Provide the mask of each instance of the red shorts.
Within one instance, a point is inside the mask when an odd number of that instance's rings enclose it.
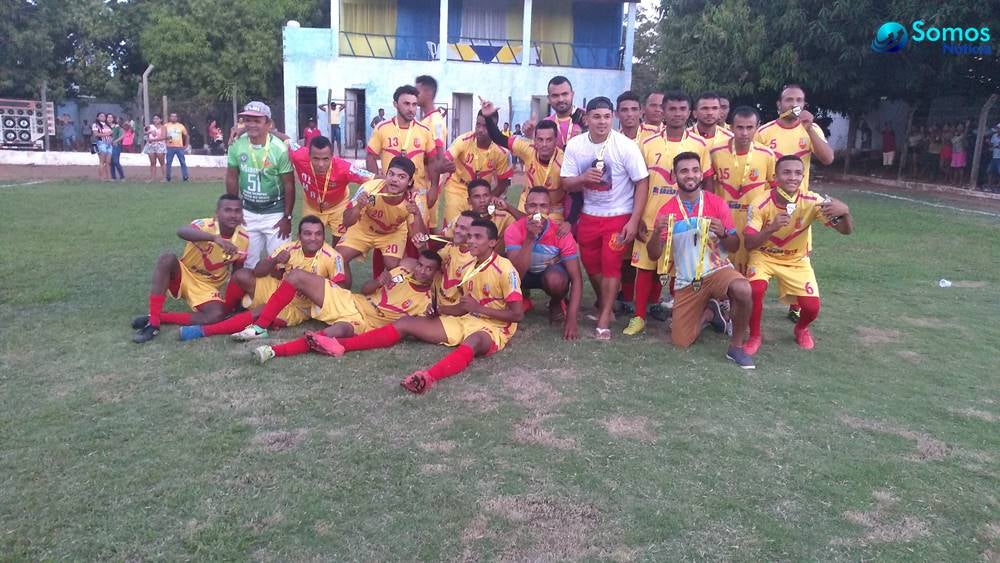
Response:
[[[600,275],[606,278],[620,278],[623,258],[631,251],[631,245],[624,245],[616,250],[611,247],[611,239],[622,230],[632,216],[628,214],[608,217],[603,217],[581,214],[577,226],[577,239],[579,244],[581,260],[588,273],[592,275]]]

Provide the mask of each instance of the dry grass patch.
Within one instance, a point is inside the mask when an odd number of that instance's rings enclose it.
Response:
[[[308,431],[304,429],[298,429],[291,431],[276,431],[264,432],[256,434],[253,439],[254,444],[261,447],[268,452],[275,453],[289,450],[298,447],[306,438]]]
[[[571,450],[576,448],[576,443],[574,438],[561,438],[556,436],[552,431],[541,428],[541,424],[547,419],[551,417],[550,415],[535,415],[516,424],[514,428],[514,440],[523,444],[532,444],[560,450]]]
[[[656,442],[658,437],[655,431],[655,424],[649,419],[643,416],[635,417],[616,416],[602,422],[610,435],[616,438],[631,439],[652,443]]]
[[[854,429],[870,431],[893,435],[912,440],[916,442],[917,452],[911,459],[919,461],[931,461],[943,459],[952,453],[953,447],[926,434],[912,431],[901,427],[888,424],[879,421],[843,415],[840,419],[842,423]]]
[[[867,346],[881,345],[895,342],[900,339],[901,334],[898,330],[890,329],[886,329],[875,327],[857,327],[857,336],[861,343]]]
[[[525,406],[532,409],[549,409],[563,402],[563,396],[550,384],[544,381],[538,376],[524,369],[512,369],[501,375],[504,387],[510,392],[515,400]]]
[[[835,539],[831,543],[837,545],[868,546],[874,544],[907,542],[931,534],[928,525],[924,522],[914,517],[906,516],[894,521],[889,520],[889,512],[897,500],[891,493],[884,491],[874,491],[873,495],[876,505],[874,511],[845,511],[842,516],[847,520],[866,529],[865,533],[861,537],[852,539],[842,538]]]

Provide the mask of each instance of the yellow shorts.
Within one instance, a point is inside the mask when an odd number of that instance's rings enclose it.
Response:
[[[303,202],[303,216],[310,215],[315,215],[321,219],[327,231],[327,236],[342,237],[345,233],[347,229],[343,226],[343,216],[351,198],[345,198],[343,201],[334,206],[321,211],[317,208],[312,206],[308,200]]]
[[[188,269],[183,262],[178,261],[180,276],[179,282],[172,284],[168,291],[173,298],[185,300],[192,310],[206,303],[214,301],[224,301],[219,286],[213,285]]]
[[[491,338],[493,345],[487,355],[491,354],[503,349],[516,331],[517,323],[499,325],[494,321],[467,314],[459,317],[443,315],[439,317],[446,334],[446,340],[440,343],[447,346],[458,346],[467,338],[481,331],[486,332]]]
[[[633,245],[631,256],[631,265],[637,268],[656,271],[658,266],[657,261],[651,259],[648,254],[646,241],[642,241],[637,238]],[[652,237],[652,230],[647,224],[647,231]]]
[[[550,207],[548,218],[559,222],[563,222],[565,221],[562,202],[558,204]],[[517,206],[517,209],[523,213],[525,213],[526,198],[530,187],[525,185],[525,189],[521,192]]]
[[[354,295],[348,290],[337,285],[333,281],[327,280],[322,307],[312,305],[311,317],[328,325],[342,322],[351,324],[356,335],[375,328],[370,325],[358,309],[354,299]]]
[[[400,259],[404,254],[409,232],[405,225],[401,226],[396,232],[389,234],[382,234],[364,226],[359,222],[347,229],[343,237],[338,243],[338,247],[342,246],[356,250],[364,255],[373,250],[379,250],[384,257]]]
[[[441,192],[444,199],[444,223],[443,227],[449,227],[453,225],[457,217],[464,211],[469,209],[467,189],[460,189],[450,188],[446,186]]]
[[[243,306],[250,310],[256,310],[263,307],[270,297],[275,293],[281,281],[269,275],[264,277],[255,278],[255,287],[253,296],[243,295]],[[291,303],[282,309],[277,318],[284,322],[286,326],[295,326],[301,324],[310,318],[311,302],[303,296],[297,294]]]
[[[799,296],[819,297],[819,291],[814,272],[808,257],[794,262],[786,262],[773,259],[760,252],[752,252],[747,270],[747,277],[751,282],[759,280],[768,281],[773,277],[777,278],[779,283],[779,299],[786,304],[794,304]]]

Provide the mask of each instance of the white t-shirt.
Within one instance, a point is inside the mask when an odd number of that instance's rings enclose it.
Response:
[[[605,147],[603,156],[604,166],[604,179],[599,185],[585,185],[583,192],[584,203],[582,212],[590,215],[607,217],[631,214],[633,210],[635,183],[648,177],[648,171],[642,155],[636,143],[617,131],[612,130],[605,143],[593,144],[588,133],[576,135],[567,142],[560,174],[563,177],[579,176],[594,165],[602,146]]]

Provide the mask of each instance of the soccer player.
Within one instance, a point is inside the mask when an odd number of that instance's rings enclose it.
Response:
[[[498,230],[499,236],[502,238],[507,228],[524,215],[519,211],[510,207],[506,199],[494,196],[490,189],[490,185],[485,179],[474,179],[467,185],[467,204],[469,208],[478,218],[490,220],[494,223]],[[503,253],[503,238],[496,251]]]
[[[549,295],[549,320],[551,324],[564,323],[564,339],[572,340],[578,337],[578,320],[582,291],[582,276],[576,243],[570,233],[560,234],[557,223],[552,220],[549,213],[550,203],[547,189],[537,185],[529,190],[526,206],[527,214],[507,229],[504,235],[507,256],[522,278],[522,290],[539,289]],[[568,307],[563,308],[568,295]]]
[[[744,369],[755,369],[753,358],[742,349],[751,303],[751,290],[746,278],[733,268],[725,254],[738,249],[739,243],[728,207],[721,198],[702,189],[701,156],[685,151],[673,157],[673,168],[678,186],[678,193],[658,211],[653,232],[647,244],[649,257],[657,261],[661,275],[669,272],[669,262],[673,263],[676,279],[675,303],[672,315],[671,339],[675,346],[686,348],[695,341],[704,327],[710,323],[717,332],[732,332],[726,357]],[[720,301],[727,299],[731,302],[732,322],[728,322],[722,315]]]
[[[386,326],[404,317],[416,318],[430,316],[433,312],[433,281],[440,270],[441,258],[436,253],[424,249],[417,260],[407,258],[398,266],[365,283],[360,294],[354,294],[326,279],[313,275],[299,275],[294,286],[313,304],[314,318],[329,325],[320,332],[307,332],[303,337],[273,346],[267,345],[256,348],[253,354],[261,365],[275,357],[286,357],[307,353],[310,349],[327,354],[324,344],[331,342],[325,337],[346,338]]]
[[[704,92],[696,99],[693,114],[696,120],[695,124],[688,128],[689,132],[694,133],[705,139],[711,149],[728,144],[733,135],[731,131],[718,125],[725,122],[721,117],[720,96],[714,92]]]
[[[730,99],[720,94],[719,99],[719,118],[717,122],[718,126],[725,129],[729,129],[728,118],[730,111]]]
[[[212,324],[183,326],[180,330],[180,340],[191,340],[207,336],[233,334],[247,329],[260,314],[263,307],[278,289],[281,282],[292,271],[303,270],[337,282],[342,281],[344,274],[344,260],[325,240],[324,222],[316,216],[308,215],[298,222],[298,241],[291,241],[277,249],[273,255],[260,261],[253,269],[243,268],[234,272],[225,294],[225,302],[228,311],[245,300],[244,296],[250,296],[248,310]],[[303,297],[296,295],[294,299],[280,311],[275,320],[276,325],[295,326],[311,318],[310,311],[311,303]]]
[[[642,140],[660,133],[663,127],[664,105],[664,93],[660,91],[651,91],[646,97],[643,107],[643,120],[640,133]]]
[[[249,238],[243,226],[243,210],[239,196],[224,193],[218,200],[214,217],[196,220],[178,230],[177,235],[186,242],[182,256],[178,258],[174,253],[164,253],[158,258],[153,272],[148,315],[136,318],[131,325],[137,330],[132,341],[144,344],[158,335],[162,323],[172,324],[211,323],[222,319],[225,313],[221,289],[230,277],[230,272],[243,264],[249,244]],[[164,313],[162,309],[167,291],[176,299],[184,299],[195,313]]]
[[[549,190],[550,202],[550,219],[563,222],[563,201],[566,193],[560,188],[560,173],[564,151],[557,146],[558,127],[554,121],[544,120],[535,125],[531,142],[520,137],[504,135],[497,126],[495,119],[486,119],[486,125],[493,142],[508,149],[524,163],[525,179],[525,186],[541,186]],[[483,115],[488,117],[496,114],[496,108],[493,103],[480,98]],[[518,211],[524,211],[528,189],[522,189],[517,207]]]
[[[407,336],[426,342],[456,347],[453,351],[431,367],[417,371],[406,377],[400,384],[408,391],[418,394],[426,392],[437,381],[461,372],[470,364],[475,356],[490,355],[504,348],[515,333],[523,315],[519,276],[513,264],[493,251],[499,239],[496,226],[488,220],[478,219],[471,224],[467,243],[469,251],[476,259],[475,266],[464,273],[462,285],[463,294],[459,304],[464,312],[461,316],[444,315],[434,318],[404,317],[389,325],[349,338],[318,337],[318,345],[326,352],[338,357],[346,352],[391,347]]]
[[[445,205],[444,218],[446,225],[450,225],[459,214],[467,208],[467,192],[466,187],[472,180],[492,178],[495,183],[492,192],[494,196],[502,197],[505,193],[513,173],[506,149],[494,143],[489,134],[486,124],[487,120],[497,120],[495,112],[486,118],[481,111],[477,117],[475,130],[460,136],[451,145],[444,156],[443,170],[451,172],[444,188]]]
[[[595,336],[600,340],[611,340],[610,326],[615,296],[618,292],[622,262],[638,232],[648,193],[648,172],[641,152],[634,142],[612,128],[614,105],[607,97],[595,97],[587,103],[588,134],[574,137],[567,146],[561,171],[563,186],[568,193],[582,193],[583,205],[577,233],[582,261],[598,299],[599,311]]]
[[[264,103],[255,101],[247,104],[239,115],[244,121],[246,134],[239,137],[230,145],[228,152],[228,165],[225,183],[227,193],[240,196],[243,204],[243,215],[250,242],[245,267],[255,267],[262,253],[271,254],[290,236],[295,197],[293,170],[285,143],[270,133],[272,125],[270,108]]]
[[[621,133],[641,147],[642,139],[641,134],[641,122],[642,108],[640,102],[640,98],[629,89],[618,96],[616,103],[616,116],[619,122]]]
[[[291,153],[291,161],[304,193],[303,216],[314,216],[319,218],[331,234],[332,242],[334,246],[347,230],[343,223],[343,217],[349,201],[348,188],[350,183],[361,184],[373,178],[372,173],[356,167],[344,159],[334,156],[330,140],[323,136],[317,136],[306,146],[298,148]]]
[[[804,175],[799,190],[806,192],[809,188],[810,165],[813,154],[822,164],[829,165],[834,161],[834,153],[820,127],[814,123],[814,115],[804,109],[806,105],[805,93],[802,87],[795,84],[784,86],[777,103],[777,108],[781,117],[760,127],[755,138],[756,142],[773,150],[777,158],[787,155],[796,155],[802,160],[804,167]],[[800,112],[797,117],[794,113],[794,108],[799,108]]]
[[[385,179],[371,180],[362,185],[344,212],[344,225],[348,228],[335,249],[344,257],[345,265],[344,287],[351,287],[352,280],[350,262],[372,250],[378,250],[382,255],[386,268],[391,269],[398,266],[409,237],[421,233],[428,233],[423,218],[424,214],[413,191],[413,180],[416,168],[413,162],[404,155],[391,158],[386,168]]]
[[[622,333],[628,336],[637,335],[645,330],[647,316],[651,313],[664,320],[665,314],[658,306],[656,310],[646,308],[652,302],[656,308],[660,299],[662,288],[655,275],[657,268],[656,261],[649,257],[647,249],[648,233],[652,231],[654,222],[659,209],[675,195],[677,186],[672,167],[673,159],[676,155],[685,152],[692,152],[699,155],[702,175],[710,178],[713,173],[711,166],[708,145],[700,136],[684,128],[690,113],[690,104],[686,94],[679,91],[671,91],[664,94],[665,120],[663,133],[646,139],[642,146],[642,154],[650,175],[647,200],[640,229],[640,235],[631,248],[631,264],[635,269],[634,296],[636,313]]]
[[[714,188],[705,188],[709,191],[723,198],[729,206],[741,244],[739,250],[730,254],[729,259],[740,273],[746,274],[749,254],[743,243],[743,233],[747,220],[747,211],[753,201],[770,188],[770,184],[774,181],[775,155],[769,148],[755,144],[753,141],[759,121],[759,114],[753,108],[742,106],[733,111],[732,139],[727,145],[716,147],[711,152],[712,167],[714,171]]]
[[[442,274],[438,279],[435,285],[435,298],[439,314],[450,314],[458,316],[465,314],[463,310],[453,308],[458,305],[461,298],[461,280],[467,269],[475,264],[476,258],[469,253],[468,246],[469,230],[474,220],[481,218],[473,211],[463,211],[454,223],[452,241],[438,251],[442,259]]]
[[[809,256],[809,234],[812,223],[818,220],[846,235],[853,231],[853,223],[848,206],[841,201],[800,191],[805,167],[802,159],[794,155],[786,155],[778,159],[776,167],[777,186],[763,194],[751,204],[744,233],[746,246],[750,251],[748,274],[752,290],[753,306],[749,321],[750,335],[744,349],[747,354],[754,355],[761,345],[761,325],[764,297],[771,277],[778,279],[780,299],[786,303],[797,303],[801,313],[794,329],[794,337],[802,349],[812,349],[815,345],[809,329],[810,323],[816,319],[820,310],[819,290]]]
[[[440,164],[441,159],[448,144],[448,131],[447,122],[443,111],[435,106],[434,102],[438,87],[437,81],[429,75],[420,75],[415,80],[415,86],[418,92],[418,103],[421,115],[420,123],[427,127],[431,132],[436,144],[436,154],[433,160],[435,165]],[[426,195],[428,210],[427,226],[432,229],[437,228],[437,204],[441,186],[437,174],[433,174],[429,181],[428,191]]]

